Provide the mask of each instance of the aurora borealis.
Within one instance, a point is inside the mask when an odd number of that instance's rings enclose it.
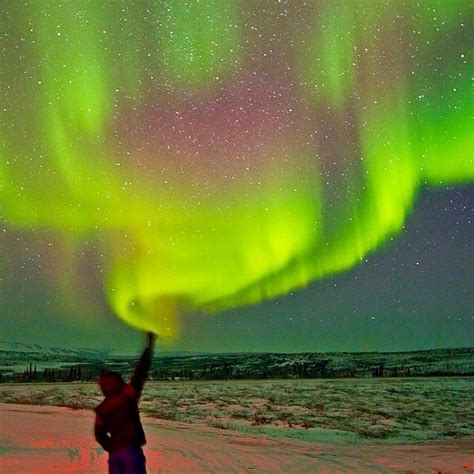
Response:
[[[55,299],[56,312],[88,313],[83,324],[92,326],[106,306],[131,326],[156,331],[164,339],[180,338],[179,324],[195,313],[238,312],[269,308],[267,301],[356,269],[393,239],[401,239],[420,192],[434,193],[460,186],[469,198],[474,176],[472,125],[472,23],[474,5],[471,1],[375,2],[317,1],[312,2],[238,1],[99,2],[78,0],[66,2],[5,1],[1,3],[0,98],[0,209],[5,228],[1,270],[14,288],[16,259],[10,248],[24,246],[46,256],[47,264],[34,263],[30,275],[37,290],[31,301]],[[15,299],[10,290],[1,307],[6,311]]]

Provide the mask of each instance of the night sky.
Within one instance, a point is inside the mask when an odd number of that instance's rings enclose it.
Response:
[[[472,346],[474,339],[474,259],[472,229],[474,214],[474,169],[472,125],[472,25],[474,5],[471,1],[377,2],[316,1],[312,2],[191,1],[147,2],[132,7],[128,3],[4,1],[0,7],[0,335],[0,339],[61,346],[103,347],[126,352],[136,349],[140,329],[156,331],[167,349],[206,351],[323,351],[396,350]]]

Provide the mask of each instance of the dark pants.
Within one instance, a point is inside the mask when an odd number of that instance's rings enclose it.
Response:
[[[146,474],[145,457],[142,448],[134,445],[133,447],[123,448],[110,454],[108,463],[109,465],[109,474]]]

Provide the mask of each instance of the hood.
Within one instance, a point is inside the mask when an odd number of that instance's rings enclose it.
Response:
[[[99,380],[99,384],[103,393],[105,397],[108,397],[120,394],[123,388],[126,384],[122,377],[119,373],[115,372],[106,372],[101,374]]]

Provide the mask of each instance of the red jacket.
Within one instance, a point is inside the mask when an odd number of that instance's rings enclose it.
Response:
[[[119,449],[134,446],[142,446],[147,443],[139,415],[138,403],[151,363],[151,350],[148,346],[143,353],[134,371],[130,384],[126,384],[120,375],[114,372],[102,374],[99,382],[106,399],[95,409],[96,414],[95,429],[95,438],[105,450],[111,453]]]

